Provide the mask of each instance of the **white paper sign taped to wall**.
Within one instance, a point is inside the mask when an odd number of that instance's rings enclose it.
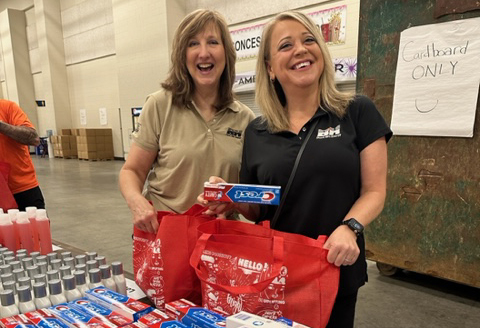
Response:
[[[473,132],[480,77],[480,66],[478,62],[480,58],[480,17],[437,24],[413,27],[402,32],[400,41],[396,77],[391,127],[395,135],[436,136],[463,137],[473,137]]]

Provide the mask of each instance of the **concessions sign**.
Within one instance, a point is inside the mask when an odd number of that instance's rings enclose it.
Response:
[[[347,5],[336,7],[318,11],[307,13],[314,21],[321,30],[323,38],[328,45],[336,45],[345,43],[346,32],[346,13]],[[230,31],[232,37],[238,60],[247,60],[256,58],[261,41],[261,36],[265,23],[262,23]]]

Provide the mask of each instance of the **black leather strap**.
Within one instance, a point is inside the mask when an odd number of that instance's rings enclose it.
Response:
[[[285,189],[282,193],[280,203],[275,213],[273,218],[270,223],[270,227],[273,229],[275,226],[279,216],[289,190],[294,179],[296,171],[302,155],[307,143],[316,127],[318,119],[317,117],[312,123],[312,125],[298,153],[291,173]]]

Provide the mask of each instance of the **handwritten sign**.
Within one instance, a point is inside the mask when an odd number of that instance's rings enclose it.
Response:
[[[477,62],[480,57],[480,18],[476,18],[431,25],[409,28],[401,33],[395,87],[391,127],[395,134],[401,135],[466,137],[473,137],[473,132],[480,77],[480,67]]]

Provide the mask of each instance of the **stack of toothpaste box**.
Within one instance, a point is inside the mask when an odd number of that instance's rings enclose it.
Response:
[[[242,312],[227,317],[199,306],[193,303],[183,299],[167,303],[164,311],[155,309],[144,303],[108,289],[102,286],[88,290],[83,297],[73,301],[55,305],[51,307],[0,319],[0,328],[32,328],[36,327],[49,328],[114,328],[118,327],[133,328],[208,328],[225,327],[229,328],[248,327],[286,328],[288,326],[303,328],[304,326],[283,318],[273,321],[246,312]]]

